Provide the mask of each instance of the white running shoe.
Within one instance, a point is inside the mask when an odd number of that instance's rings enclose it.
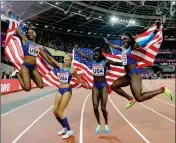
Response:
[[[9,76],[10,78],[16,76],[16,74],[20,71],[16,70]]]
[[[67,129],[65,128],[62,129],[62,130],[57,133],[57,135],[61,135],[67,133]]]
[[[64,139],[68,138],[73,135],[73,131],[69,130],[71,131],[67,131],[66,134],[61,138]]]

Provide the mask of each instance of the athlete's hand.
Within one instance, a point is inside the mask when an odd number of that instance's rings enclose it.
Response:
[[[111,43],[105,38],[104,37],[105,43],[109,45]]]
[[[78,45],[75,45],[73,49],[73,50],[77,50],[78,49]]]

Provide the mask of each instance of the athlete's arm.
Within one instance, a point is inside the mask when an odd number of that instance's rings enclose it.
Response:
[[[56,66],[54,67],[59,67],[60,69],[60,64],[53,58],[47,54],[46,55],[51,62]]]
[[[122,62],[116,62],[108,59],[105,61],[107,65],[108,64],[119,66],[123,66]]]
[[[83,57],[91,61],[92,61],[92,57],[88,56],[84,53],[77,49],[74,50]]]
[[[58,67],[58,65],[54,64],[47,55],[41,48],[39,54],[52,66],[54,67]]]
[[[58,74],[60,70],[59,68],[55,68],[52,70],[55,75],[57,76],[57,72]]]
[[[72,69],[72,74],[75,76],[79,83],[82,83],[82,81],[80,77],[77,73],[77,72],[73,67]]]
[[[28,40],[28,39],[17,27],[16,31],[18,35],[19,35],[22,40],[22,45],[25,45]]]
[[[16,31],[18,35],[19,35],[22,40],[22,44],[25,45],[28,40],[28,39],[17,27]],[[10,10],[6,11],[6,16],[9,18],[10,11],[8,11]]]
[[[80,77],[77,73],[77,72],[73,67],[72,72],[74,76],[75,76],[79,83],[80,83],[85,86],[86,86],[86,83],[82,81]]]
[[[118,45],[112,44],[105,38],[104,37],[105,43],[109,46],[111,47],[109,48],[114,48],[119,50],[122,51],[122,48]]]
[[[151,41],[155,36],[160,28],[161,24],[161,22],[156,22],[157,27],[154,32],[150,34],[147,38],[135,43],[134,45],[134,49],[145,46],[147,44],[150,42],[151,42]]]

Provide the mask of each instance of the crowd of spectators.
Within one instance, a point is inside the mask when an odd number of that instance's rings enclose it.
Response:
[[[171,78],[171,79],[175,78],[175,74],[173,73],[149,73],[147,74],[143,74],[143,79],[164,79]]]
[[[40,32],[39,34],[41,38],[40,37],[39,42],[40,44],[53,49],[58,50],[64,51],[70,53],[76,44],[77,45],[80,47],[90,48],[94,49],[96,47],[101,47],[104,51],[109,52],[111,51],[105,43],[103,38],[98,38],[88,37],[73,35],[64,34],[60,34],[45,32]]]
[[[65,34],[61,34],[43,31],[38,31],[37,34],[37,40],[39,43],[40,44],[53,49],[58,50],[64,51],[68,53],[71,53],[75,45],[77,45],[80,47],[90,48],[94,49],[96,47],[100,47],[106,52],[110,52],[110,50],[108,46],[105,43],[103,38],[98,38],[81,36]],[[143,75],[143,78],[146,79],[168,78],[171,78],[175,77],[175,74],[163,74],[159,73],[161,74],[147,74]],[[160,48],[161,51],[173,51],[175,48],[175,43],[172,41],[163,41],[162,45]],[[156,59],[165,60],[174,60],[176,54],[158,54],[156,57]],[[173,69],[174,71],[176,65],[173,63],[169,63],[166,62],[162,63],[158,63],[164,67]],[[1,29],[1,33],[6,33],[7,28],[7,24],[6,26],[2,21]],[[7,64],[11,64],[10,63],[5,57],[4,54],[2,54],[1,57],[1,61]],[[11,73],[3,73],[2,79],[3,78],[4,80],[4,78],[8,79]],[[63,57],[55,57],[58,62],[63,62]],[[3,47],[1,52],[3,53],[3,49]]]
[[[161,66],[162,64],[163,69],[165,67],[166,68],[170,68],[174,70],[175,70],[176,64],[176,63],[160,63]]]
[[[12,76],[14,77],[10,76],[12,73],[12,71],[8,72],[10,73],[4,72],[2,72],[1,79],[17,79],[17,76]]]
[[[157,54],[156,59],[165,60],[174,60],[176,55],[176,54]]]

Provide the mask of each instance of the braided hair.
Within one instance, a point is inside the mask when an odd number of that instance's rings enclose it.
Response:
[[[134,45],[136,42],[132,34],[127,32],[128,33],[125,33],[121,36],[125,35],[128,36],[131,40],[130,45],[132,49],[134,49]]]
[[[101,61],[103,60],[104,61],[108,59],[103,55],[102,51],[103,53],[102,49],[101,49],[98,47],[94,49],[93,52],[98,52],[100,56],[98,60]],[[108,69],[110,69],[110,65],[108,63],[107,65]],[[94,57],[93,58],[94,60]]]

